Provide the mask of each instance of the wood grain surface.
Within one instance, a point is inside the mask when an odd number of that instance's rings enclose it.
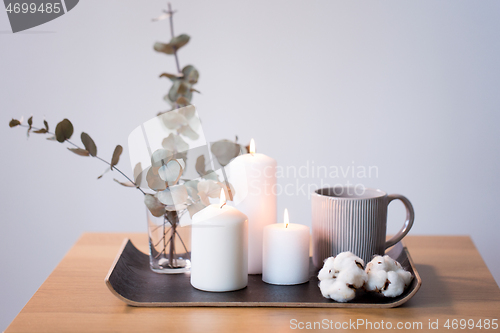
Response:
[[[401,307],[385,309],[305,308],[214,308],[210,307],[170,308],[147,308],[127,306],[112,294],[103,282],[125,237],[130,238],[140,250],[147,252],[147,238],[145,234],[106,233],[89,233],[82,236],[10,325],[5,332],[250,332],[284,332],[299,331],[302,325],[332,325],[364,321],[363,325],[357,326],[357,331],[373,331],[365,322],[392,324],[394,329],[399,323],[410,323],[416,329],[415,323],[422,323],[422,331],[428,331],[429,321],[438,323],[440,329],[435,331],[454,331],[443,327],[447,319],[468,320],[500,319],[500,291],[469,236],[409,236],[404,239],[423,282],[420,291]],[[486,331],[484,328],[464,331]]]

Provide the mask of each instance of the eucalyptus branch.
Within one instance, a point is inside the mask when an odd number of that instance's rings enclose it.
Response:
[[[97,156],[92,156],[105,163],[109,165],[112,171],[114,169],[117,171],[129,181],[140,191],[145,195],[145,193],[141,188],[137,186],[137,184],[133,181],[119,169],[115,166],[111,166],[111,163],[108,162],[100,157],[96,155]],[[78,149],[80,149],[85,150],[79,146],[68,139],[65,139],[66,142],[71,145]],[[32,129],[37,130],[43,130],[40,128],[38,128],[34,126],[30,126],[22,124],[18,125],[18,126]],[[55,133],[48,131],[44,132],[46,133],[41,133],[44,134],[55,135]]]
[[[170,26],[171,38],[174,38],[174,32],[173,17],[174,11],[172,11],[171,3],[168,3],[168,10]],[[178,48],[174,47],[174,55],[176,63],[178,74],[182,73],[180,68],[179,61],[177,53],[177,49]]]

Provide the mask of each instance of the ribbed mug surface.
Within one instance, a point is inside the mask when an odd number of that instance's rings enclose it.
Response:
[[[351,251],[368,263],[375,254],[384,254],[385,250],[388,199],[387,194],[383,191],[365,188],[361,194],[359,188],[357,193],[353,187],[323,188],[314,192],[312,196],[312,230],[313,252],[313,262],[316,267],[322,267],[324,259],[345,251]]]

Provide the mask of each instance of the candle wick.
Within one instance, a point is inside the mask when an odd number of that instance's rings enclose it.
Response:
[[[226,202],[222,203],[222,205],[220,207],[221,210],[223,206],[226,205],[227,202]]]

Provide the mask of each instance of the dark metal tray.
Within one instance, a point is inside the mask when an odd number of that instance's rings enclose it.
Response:
[[[320,307],[365,308],[386,308],[399,306],[415,295],[421,285],[421,279],[413,263],[406,247],[400,242],[390,249],[386,254],[401,263],[404,268],[412,273],[414,278],[411,284],[402,295],[394,298],[386,298],[379,295],[358,290],[355,298],[348,303],[340,303],[322,297],[318,284],[317,271],[311,263],[310,276],[309,282],[300,285],[288,286],[269,285],[263,282],[260,275],[249,275],[248,286],[242,290],[219,293],[206,292],[195,289],[190,284],[190,273],[178,274],[159,274],[152,271],[149,266],[149,255],[142,253],[126,238],[105,280],[106,284],[113,294],[126,303],[133,306],[160,307],[182,307],[203,306],[226,307]]]

